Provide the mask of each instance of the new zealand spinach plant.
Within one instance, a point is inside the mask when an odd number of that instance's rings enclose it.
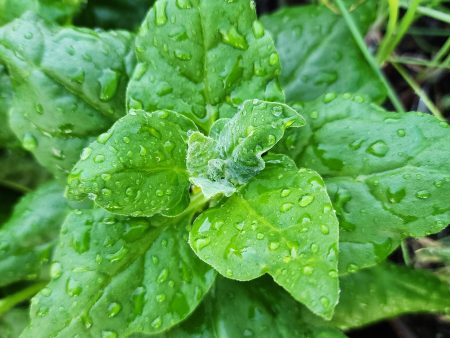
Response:
[[[386,98],[386,87],[364,58],[342,15],[321,4],[292,7],[258,18],[253,0],[156,0],[136,32],[82,28],[68,25],[85,1],[0,1],[0,94],[1,144],[0,175],[3,224],[0,229],[0,337],[170,337],[346,337],[343,331],[408,312],[450,312],[450,286],[430,272],[387,262],[388,257],[406,238],[424,236],[444,230],[450,220],[450,129],[447,123],[424,113],[389,112],[379,106]],[[345,12],[361,35],[373,24],[377,2],[364,0]],[[84,15],[116,27],[109,17],[118,17],[128,1],[116,1],[102,20],[101,10]],[[10,212],[7,187],[28,192]],[[19,304],[34,295],[29,310]],[[122,26],[133,27],[140,23],[129,21]],[[20,147],[33,154],[36,163]]]

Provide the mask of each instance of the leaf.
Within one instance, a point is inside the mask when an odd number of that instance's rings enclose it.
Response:
[[[41,164],[60,177],[67,173],[78,159],[82,148],[91,141],[93,137],[108,129],[113,122],[125,113],[125,90],[128,80],[127,72],[132,65],[130,52],[131,36],[125,32],[107,32],[70,28],[62,28],[46,23],[29,13],[0,29],[0,58],[7,66],[13,82],[14,98],[12,105],[10,124],[14,132],[22,142],[24,148],[32,152]]]
[[[312,314],[282,290],[266,280],[262,279],[249,283],[239,283],[222,278],[218,278],[214,289],[209,294],[201,305],[188,320],[184,322],[178,327],[158,337],[196,338],[243,337],[316,338],[345,338],[344,334],[321,319]],[[142,336],[135,335],[131,338],[141,338]]]
[[[0,26],[5,24],[19,17],[27,11],[32,11],[47,20],[61,22],[59,23],[64,23],[70,20],[70,18],[78,12],[80,8],[87,0],[2,0],[0,3]]]
[[[398,246],[402,239],[409,237],[420,237],[438,232],[446,227],[450,220],[450,152],[447,145],[450,141],[450,129],[448,124],[428,115],[417,113],[390,113],[375,105],[366,103],[359,96],[327,94],[322,98],[306,105],[303,112],[311,129],[302,128],[303,133],[290,133],[285,139],[284,146],[277,149],[291,155],[297,163],[315,170],[324,176],[328,190],[340,222],[340,271],[344,273],[371,266],[383,260]]]
[[[97,0],[93,1],[89,1],[86,7],[80,15],[75,20],[77,25],[107,29],[136,29],[141,24],[147,13],[149,8],[153,5],[154,0],[135,0],[131,1],[125,0]]]
[[[53,337],[71,337],[77,334],[84,337],[126,337],[133,333],[157,333],[168,329],[188,316],[197,306],[214,282],[215,276],[214,271],[197,259],[187,244],[187,234],[185,228],[190,220],[189,217],[165,219],[159,227],[153,227],[153,221],[147,219],[119,218],[99,209],[72,212],[63,226],[60,244],[55,254],[55,261],[52,266],[52,281],[33,299],[31,309],[31,324],[23,334],[23,338],[40,336]]]
[[[158,109],[171,109],[183,114],[195,121],[206,132],[217,117],[232,117],[237,107],[247,99],[257,98],[272,101],[284,101],[284,94],[279,86],[277,77],[280,71],[279,58],[271,38],[257,20],[253,2],[246,0],[220,1],[181,0],[177,1],[158,0],[150,11],[141,28],[136,40],[137,67],[128,87],[127,97],[128,107],[150,111]]]
[[[325,318],[330,318],[338,299],[337,255],[338,247],[338,224],[322,180],[318,174],[308,169],[297,169],[292,161],[284,156],[267,157],[265,170],[250,181],[247,186],[220,205],[204,212],[194,221],[190,235],[190,244],[198,256],[226,277],[242,281],[252,280],[266,273],[270,274],[278,284],[282,286],[297,300],[303,303],[313,312]]]
[[[10,80],[3,66],[0,63],[0,125],[2,126],[0,129],[0,144],[2,148],[7,147],[16,146],[18,142],[15,136],[10,129],[9,125],[8,116],[8,112],[10,108],[12,96],[12,89]]]
[[[266,102],[258,100],[244,101],[242,107],[232,119],[220,119],[212,126],[212,137],[207,137],[199,132],[192,134],[189,139],[189,145],[187,159],[187,165],[191,178],[192,183],[201,187],[205,197],[210,198],[222,192],[226,197],[232,195],[236,190],[235,186],[244,184],[266,167],[261,156],[275,145],[282,137],[286,129],[290,127],[300,127],[304,125],[304,120],[291,108],[283,104]]]
[[[0,321],[0,338],[17,338],[26,326],[28,322],[28,310],[21,308],[16,308],[1,316]]]
[[[408,313],[427,312],[450,313],[450,286],[428,272],[389,264],[382,265],[368,269],[341,278],[341,297],[332,322],[343,329],[348,329],[362,326],[380,320],[397,316]]]
[[[15,207],[13,213],[9,219],[0,229],[0,286],[23,280],[31,280],[39,278],[42,268],[48,265],[59,233],[60,227],[68,211],[68,207],[63,197],[63,189],[57,182],[51,182],[42,186],[37,190],[26,195]]]
[[[287,102],[309,101],[316,98],[325,93],[333,91],[338,93],[357,92],[377,102],[382,102],[386,96],[384,87],[368,64],[352,36],[343,17],[335,13],[324,5],[309,5],[305,6],[286,7],[273,14],[264,16],[260,19],[273,37],[283,65],[280,80],[286,93]],[[353,12],[353,18],[357,24],[360,31],[364,34],[375,19],[377,2],[373,1],[366,1]]]
[[[116,214],[138,216],[151,216],[157,213],[165,215],[175,215],[185,209],[189,203],[189,178],[186,168],[186,157],[188,132],[197,130],[195,124],[187,118],[174,112],[164,110],[151,113],[140,111],[133,111],[116,122],[108,132],[99,136],[97,140],[84,150],[80,160],[75,166],[68,179],[68,195],[75,199],[82,199],[88,196],[98,205]]]

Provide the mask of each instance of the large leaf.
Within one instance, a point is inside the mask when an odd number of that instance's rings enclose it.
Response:
[[[138,28],[154,1],[155,0],[135,0],[131,1],[127,0],[97,0],[93,1],[88,1],[86,8],[82,12],[75,20],[75,23],[84,26],[94,27],[106,29],[133,29]]]
[[[57,21],[61,23],[65,23],[74,15],[78,12],[82,4],[83,4],[88,0],[2,0],[0,3],[0,26],[3,25],[12,20],[19,17],[27,11],[31,11],[48,20]]]
[[[262,21],[274,38],[282,65],[281,82],[285,90],[288,102],[314,99],[323,94],[332,91],[340,93],[351,92],[358,92],[376,101],[382,101],[386,95],[384,87],[368,64],[352,36],[342,15],[337,14],[324,5],[307,5],[309,6],[286,7],[273,14],[261,17]],[[375,19],[377,1],[365,1],[363,5],[358,7],[352,14],[354,20],[363,34]]]
[[[64,219],[68,212],[68,208],[66,202],[63,197],[63,188],[58,183],[52,182],[42,186],[37,190],[26,195],[15,207],[13,213],[10,218],[0,229],[0,286],[23,280],[30,280],[38,278],[43,266],[48,265],[51,258],[52,252],[58,237],[59,231]]]
[[[79,157],[82,148],[95,136],[106,130],[118,118],[125,113],[125,90],[128,80],[127,72],[131,70],[132,65],[130,53],[131,35],[125,32],[107,32],[68,28],[61,28],[45,23],[30,13],[0,29],[0,58],[7,66],[13,82],[14,96],[11,112],[11,127],[22,142],[25,149],[32,151],[39,161],[54,173],[61,175],[69,170]]]
[[[292,161],[286,157],[273,156],[267,159],[266,169],[249,182],[247,186],[220,205],[203,212],[194,222],[190,235],[190,243],[197,255],[226,277],[242,281],[254,279],[264,274],[268,273],[296,299],[304,304],[315,313],[330,319],[338,299],[338,275],[337,271],[338,241],[338,223],[322,180],[318,174],[308,169],[297,169]]]
[[[157,227],[152,226],[153,221],[147,219],[127,218],[118,218],[100,209],[77,211],[70,214],[63,226],[61,239],[51,268],[52,281],[32,300],[31,313],[31,323],[24,333],[22,337],[70,337],[77,335],[84,337],[125,337],[133,333],[156,333],[164,331],[184,319],[194,310],[213,283],[215,278],[214,271],[197,259],[187,243],[186,225],[190,221],[190,217],[160,220]]]
[[[279,86],[277,76],[280,70],[279,58],[272,40],[257,20],[253,1],[246,0],[220,1],[181,0],[177,1],[158,0],[146,18],[136,39],[136,53],[139,62],[129,85],[127,102],[130,108],[152,111],[156,109],[172,109],[191,118],[206,131],[217,117],[231,117],[236,111],[236,106],[240,105],[244,100],[256,98],[271,101],[284,101],[284,95]]]
[[[340,272],[351,272],[361,268],[373,265],[385,259],[398,245],[402,239],[412,236],[418,237],[441,231],[450,221],[450,151],[448,145],[450,141],[450,128],[446,122],[442,122],[432,116],[419,113],[390,113],[377,106],[363,102],[360,96],[327,94],[322,98],[306,105],[304,112],[310,128],[302,128],[302,133],[291,133],[285,138],[284,147],[279,149],[291,154],[299,165],[314,169],[324,176],[329,193],[340,221]]]
[[[441,281],[431,273],[404,267],[396,266],[392,264],[385,264],[368,269],[341,278],[341,298],[332,322],[343,329],[359,327],[383,319],[395,317],[407,313],[427,312],[450,313],[450,285]]]
[[[288,294],[266,279],[262,279],[249,283],[239,283],[222,278],[218,278],[214,288],[201,305],[188,320],[173,330],[157,337],[196,338],[225,338],[229,337],[288,338],[345,338],[344,334],[326,322],[312,314],[302,306],[294,301]],[[132,338],[142,337],[137,335]]]
[[[195,124],[186,117],[171,111],[158,111],[151,113],[140,111],[132,111],[114,124],[108,132],[100,135],[97,140],[84,150],[80,160],[73,169],[68,180],[69,196],[79,199],[89,196],[98,205],[112,212],[123,215],[142,216],[151,216],[157,213],[161,213],[165,215],[174,215],[185,209],[189,202],[189,179],[186,167],[186,157],[188,132],[197,130]]]
[[[190,135],[187,163],[192,182],[201,187],[204,195],[208,198],[221,193],[229,196],[236,191],[236,187],[246,183],[259,172],[264,169],[265,164],[261,156],[275,145],[283,137],[286,127],[300,127],[304,125],[304,120],[292,109],[284,104],[267,102],[258,100],[247,100],[237,114],[231,119],[220,119],[212,127],[211,137],[207,137],[199,132]]]

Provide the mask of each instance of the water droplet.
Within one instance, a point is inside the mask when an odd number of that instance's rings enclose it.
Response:
[[[397,135],[400,137],[404,137],[406,135],[406,131],[403,129],[398,129],[397,131]]]
[[[314,270],[313,268],[309,266],[304,266],[302,272],[303,270],[303,274],[308,275],[312,275],[312,274]]]
[[[313,243],[314,244],[311,244],[310,248],[312,253],[317,253],[319,248],[317,244]]]
[[[79,69],[70,77],[71,81],[72,81],[81,85],[84,83],[85,79],[85,72],[81,69]]]
[[[120,261],[124,258],[125,258],[128,252],[128,249],[124,246],[123,246],[115,252],[106,255],[106,259],[107,259],[112,263],[114,263]]]
[[[133,306],[133,312],[135,316],[142,314],[145,303],[145,293],[146,291],[144,287],[139,287],[134,290],[134,291],[131,297],[132,298]]]
[[[309,194],[302,196],[299,201],[299,205],[302,207],[305,207],[309,205],[314,201],[314,196],[312,195],[307,195]]]
[[[190,0],[177,0],[176,5],[177,3],[178,8],[183,9],[187,9],[192,8],[192,4],[191,4]]]
[[[77,281],[71,278],[69,278],[66,282],[66,293],[71,297],[78,296],[81,294],[82,290],[81,284]]]
[[[50,277],[55,280],[62,276],[62,272],[63,272],[61,263],[57,262],[55,262],[51,265],[50,272]]]
[[[280,244],[279,242],[270,242],[269,247],[269,249],[273,251],[279,248]]]
[[[431,197],[431,193],[429,191],[425,190],[420,190],[422,191],[418,191],[415,195],[417,198],[422,199],[429,199],[427,198]]]
[[[196,250],[200,251],[209,245],[211,240],[209,237],[204,237],[206,238],[199,238],[195,240],[195,244]]]
[[[37,316],[39,317],[43,317],[47,316],[49,312],[49,308],[47,307],[40,307],[37,312]]]
[[[290,189],[283,189],[281,192],[281,197],[286,197],[290,195],[291,191]]]
[[[150,127],[147,129],[151,135],[158,139],[161,139],[161,133],[159,131],[152,127]]]
[[[278,53],[272,53],[269,58],[269,64],[273,66],[278,65],[279,63],[279,58]]]
[[[154,319],[151,323],[151,326],[156,329],[160,328],[162,324],[162,318],[158,316],[158,317]]]
[[[406,193],[405,189],[399,188],[401,189],[395,189],[391,187],[389,187],[386,192],[386,194],[387,198],[390,203],[400,203],[406,195]]]
[[[327,235],[328,235],[330,231],[328,226],[326,225],[321,225],[320,228],[322,234]]]
[[[168,20],[166,12],[167,1],[165,0],[159,0],[161,1],[157,1],[154,5],[155,15],[155,23],[157,26],[161,26],[165,24],[166,24],[167,20]]]
[[[126,136],[125,135],[122,139],[124,143],[129,144],[130,142],[130,138]]]
[[[247,328],[247,329],[244,330],[242,334],[243,334],[243,337],[253,337],[254,335],[254,334],[253,330]]]
[[[324,95],[323,100],[324,103],[329,103],[333,101],[337,96],[336,93],[328,93]]]
[[[292,210],[293,204],[291,203],[285,203],[281,206],[280,211],[282,212],[286,212],[290,210],[291,208]]]
[[[40,115],[42,115],[44,111],[44,109],[42,105],[43,104],[39,104],[39,103],[35,105],[35,109],[37,114]]]
[[[190,53],[180,50],[176,50],[175,53],[174,52],[176,58],[183,61],[187,61],[191,60],[192,56]]]
[[[119,73],[113,70],[109,69],[105,69],[99,79],[100,87],[100,94],[99,98],[103,101],[108,101],[112,99],[115,95],[117,93],[119,82],[120,77]]]
[[[100,134],[97,138],[97,141],[102,144],[105,144],[110,138],[112,134],[110,133],[104,133]]]
[[[254,36],[258,39],[263,37],[265,32],[264,29],[263,25],[257,20],[255,20],[252,25],[252,28]]]
[[[87,147],[85,148],[84,148],[81,154],[80,159],[83,161],[89,158],[92,153],[92,148],[88,147]]]
[[[157,278],[157,282],[161,284],[162,283],[163,283],[167,280],[169,273],[168,269],[164,268],[160,273],[158,277]]]
[[[158,294],[156,297],[157,302],[160,303],[164,302],[166,299],[166,295],[164,294]]]
[[[378,157],[384,157],[388,151],[390,149],[389,148],[385,142],[381,140],[378,140],[370,145],[366,151],[368,153]]]
[[[326,297],[322,297],[321,296],[320,301],[324,308],[329,308],[330,306],[330,300]]]
[[[228,31],[222,29],[221,28],[220,33],[222,37],[222,41],[226,44],[227,44],[237,49],[245,50],[248,48],[248,44],[244,36],[241,35],[234,26],[231,26]]]
[[[109,181],[111,178],[111,174],[103,173],[105,174],[101,174],[101,176],[102,180],[107,181]]]
[[[173,150],[175,147],[175,143],[173,143],[173,142],[169,140],[164,143],[164,147],[165,151],[169,154],[171,154]]]
[[[26,32],[24,35],[25,39],[29,40],[33,38],[33,33],[31,32]]]
[[[260,240],[264,239],[265,235],[262,233],[257,233],[256,237],[259,241]]]
[[[94,162],[96,163],[100,163],[104,162],[105,158],[105,156],[100,154],[98,156],[97,154],[94,158]]]
[[[32,151],[36,149],[38,144],[38,143],[35,137],[30,133],[25,133],[25,134],[22,141],[22,145],[25,150]]]
[[[102,330],[102,338],[118,338],[118,334],[116,332],[108,330],[104,330],[103,332]]]
[[[356,272],[358,270],[358,266],[355,264],[352,263],[348,265],[347,268],[347,272],[352,273]]]
[[[108,312],[108,317],[110,318],[114,317],[118,315],[122,308],[121,304],[118,303],[118,302],[114,302],[110,304],[109,305],[107,310]]]

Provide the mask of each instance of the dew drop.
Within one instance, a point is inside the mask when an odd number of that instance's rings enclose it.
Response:
[[[35,137],[30,133],[25,133],[25,134],[22,141],[22,145],[25,150],[32,151],[36,149],[38,144],[38,143]]]
[[[122,308],[121,304],[117,302],[114,302],[109,305],[107,310],[108,312],[108,317],[111,318],[117,316],[122,309]]]
[[[157,278],[157,282],[161,284],[162,283],[163,283],[167,280],[169,273],[168,269],[164,268],[160,273],[158,277]]]
[[[162,324],[162,318],[160,317],[155,318],[151,323],[151,326],[156,329],[160,328]]]
[[[253,35],[254,33],[255,38],[259,39],[263,37],[265,32],[263,26],[259,21],[255,20],[252,25]]]
[[[328,226],[326,225],[321,225],[320,228],[322,234],[327,235],[328,235],[330,231]]]
[[[302,207],[305,207],[309,205],[314,201],[314,196],[312,195],[307,195],[309,194],[302,196],[299,201],[299,205]]]
[[[248,44],[244,36],[241,35],[234,26],[231,26],[229,30],[225,30],[221,29],[220,33],[222,37],[222,41],[226,44],[227,44],[237,49],[245,50],[248,48]]]
[[[51,266],[50,271],[50,275],[51,279],[55,280],[62,276],[62,272],[63,272],[61,263],[57,262],[54,262]]]
[[[97,141],[102,144],[105,144],[110,138],[112,134],[110,133],[104,133],[100,134],[97,138]]]
[[[102,338],[118,338],[118,334],[115,331],[105,330],[103,331],[102,332]]]
[[[378,157],[384,157],[387,153],[389,149],[388,145],[383,141],[382,140],[378,140],[370,145],[366,151],[368,153]]]
[[[290,210],[291,208],[292,210],[293,204],[291,203],[285,203],[280,207],[280,211],[282,212],[286,212]]]
[[[279,248],[280,244],[279,242],[270,242],[269,247],[269,249],[273,251]]]
[[[429,199],[427,198],[431,197],[431,193],[429,191],[425,190],[422,190],[418,191],[415,195],[417,198],[422,199]]]
[[[97,154],[94,158],[94,162],[96,163],[100,163],[104,162],[105,158],[105,156],[100,154],[98,156]]]
[[[324,103],[329,103],[333,101],[337,97],[336,93],[328,93],[324,95],[323,100]]]
[[[312,267],[308,266],[304,266],[302,272],[303,270],[303,274],[308,275],[312,275],[313,271],[314,271]]]
[[[403,129],[398,129],[397,132],[396,132],[399,137],[404,137],[406,135],[406,131]]]
[[[117,93],[119,82],[120,77],[119,73],[113,70],[109,69],[105,69],[99,79],[100,89],[100,94],[99,98],[103,101],[108,101],[112,99],[115,95]]]
[[[162,1],[157,1],[154,6],[155,12],[155,23],[157,26],[161,26],[165,24],[166,24],[167,20],[168,20],[166,12],[167,1],[165,0],[160,0]]]

